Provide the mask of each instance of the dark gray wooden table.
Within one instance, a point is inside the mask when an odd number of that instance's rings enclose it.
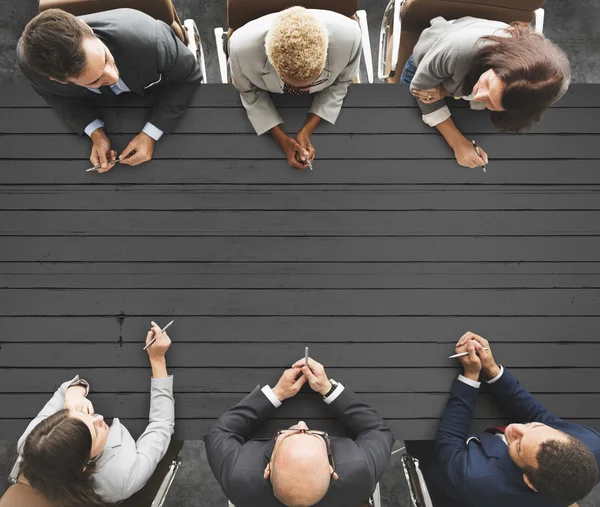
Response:
[[[90,140],[70,134],[65,124],[23,83],[0,86],[0,436],[7,439],[17,437],[60,382],[78,373],[91,382],[95,409],[109,418],[117,416],[137,435],[147,422],[150,372],[142,343],[152,318],[164,325],[175,317],[168,360],[177,390],[177,437],[199,440],[211,422],[258,384],[275,383],[283,369],[302,356],[305,344],[334,378],[347,383],[387,418],[398,439],[433,438],[459,363],[447,359],[461,333],[469,329],[488,337],[498,361],[511,368],[524,384],[558,415],[600,428],[600,85],[575,85],[531,134],[511,135],[495,133],[485,114],[454,107],[455,122],[490,154],[489,172],[460,168],[438,134],[424,125],[411,97],[403,86],[353,86],[336,126],[322,124],[313,140],[318,153],[313,172],[291,170],[270,138],[254,136],[234,88],[222,85],[202,86],[176,133],[158,142],[154,161],[138,168],[118,167],[104,175],[87,173]],[[115,99],[104,115],[114,145],[121,150],[144,123],[147,101]],[[268,430],[303,419],[315,428],[334,429],[331,412],[308,390],[283,406]],[[305,119],[307,100],[276,98],[289,131],[295,131]],[[480,394],[474,430],[504,419],[488,394]]]

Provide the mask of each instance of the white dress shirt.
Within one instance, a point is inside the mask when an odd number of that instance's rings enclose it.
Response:
[[[265,395],[271,402],[275,408],[281,407],[282,403],[274,394],[272,390],[269,385],[265,385],[261,390]],[[340,383],[338,383],[335,389],[328,397],[324,399],[325,403],[330,404],[343,392],[344,386]]]
[[[148,121],[142,131],[156,141],[157,141],[163,136],[163,131]],[[110,87],[115,95],[119,95],[123,93],[127,93],[131,91],[120,77],[118,82]],[[104,123],[100,119],[96,119],[89,124],[85,129],[85,132],[89,137],[96,129],[104,127]],[[94,93],[98,94],[102,93],[98,88],[87,88],[87,89]]]

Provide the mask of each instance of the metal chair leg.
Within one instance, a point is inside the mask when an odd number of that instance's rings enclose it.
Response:
[[[172,485],[176,475],[180,467],[182,462],[180,458],[176,458],[170,465],[169,470],[167,474],[164,478],[162,483],[150,507],[163,507],[167,497],[169,491]]]

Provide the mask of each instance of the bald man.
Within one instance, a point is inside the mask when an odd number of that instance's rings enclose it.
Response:
[[[362,401],[348,388],[327,377],[324,366],[310,358],[305,366],[304,358],[283,373],[273,390],[268,386],[258,387],[235,406],[223,414],[204,438],[209,463],[227,498],[237,507],[356,507],[370,496],[387,468],[394,439],[391,431],[374,409]],[[302,421],[287,429],[280,430],[271,439],[250,439],[251,435],[274,414],[284,401],[295,396],[307,381],[315,392],[320,394],[352,438],[329,437],[327,433],[310,428]]]

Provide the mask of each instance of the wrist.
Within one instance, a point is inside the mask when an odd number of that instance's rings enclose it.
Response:
[[[487,369],[485,373],[489,380],[496,378],[500,373],[501,372],[501,368],[496,364],[493,365],[493,366]]]
[[[325,396],[333,389],[333,385],[330,380],[327,380],[327,382],[324,386],[319,392],[322,396]]]
[[[89,135],[93,142],[95,142],[101,139],[106,138],[106,135],[102,128],[99,128],[95,130]]]
[[[285,401],[286,398],[283,395],[280,391],[276,385],[272,390],[273,393],[276,398],[281,402]]]
[[[157,358],[150,358],[152,373],[153,378],[164,378],[168,376],[166,365],[166,360],[164,356]]]
[[[477,382],[479,382],[480,373],[478,372],[471,372],[465,371],[463,374],[464,377],[470,380]]]
[[[71,386],[66,390],[65,395],[65,399],[75,397],[85,397],[86,392],[86,388],[82,385],[73,385],[75,386]]]

